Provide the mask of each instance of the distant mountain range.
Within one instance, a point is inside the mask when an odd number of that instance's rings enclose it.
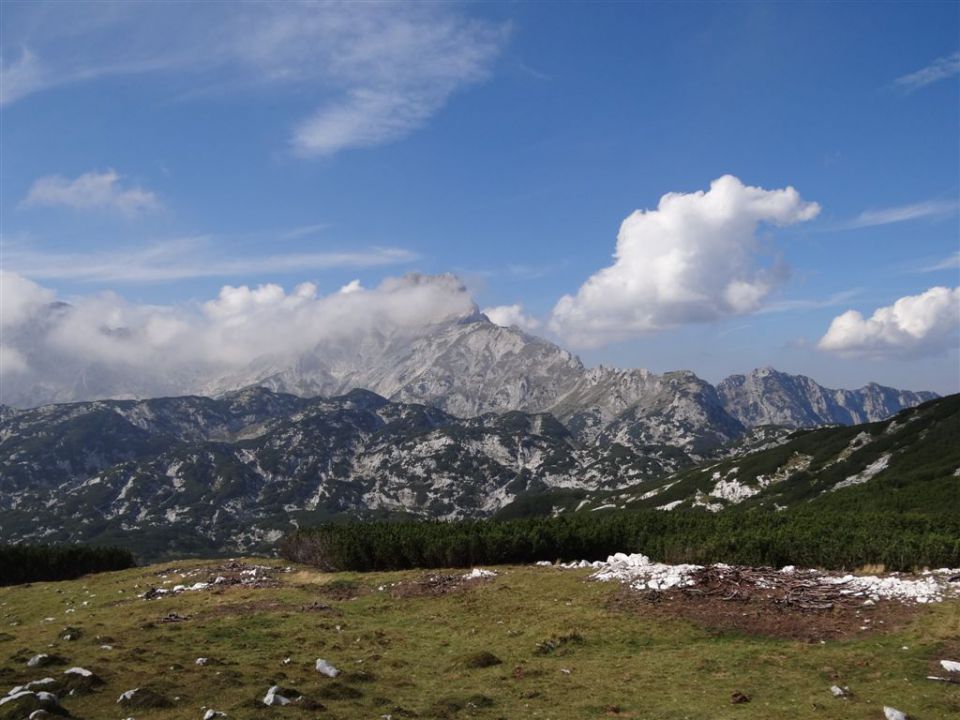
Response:
[[[781,442],[795,428],[877,421],[936,396],[870,385],[855,391],[826,389],[808,378],[762,369],[711,385],[687,370],[657,375],[646,370],[586,369],[577,358],[557,346],[513,328],[500,327],[476,312],[404,337],[373,333],[360,341],[294,359],[265,357],[241,374],[204,381],[203,394],[141,400],[95,400],[21,409],[0,405],[0,540],[132,539],[145,555],[259,548],[298,522],[346,514],[359,517],[395,514],[444,518],[493,515],[521,498],[554,491],[604,492],[649,484],[701,462]],[[94,392],[89,375],[69,393]]]
[[[764,444],[758,436],[753,438],[752,449],[732,447],[726,450],[727,457],[710,461],[653,480],[613,491],[544,494],[524,499],[523,507],[509,508],[507,514],[521,514],[523,508],[552,513],[578,510],[658,508],[664,510],[701,507],[714,512],[733,507],[762,507],[777,510],[808,502],[812,508],[829,507],[850,512],[892,511],[932,514],[958,511],[960,502],[960,395],[954,395],[905,410],[888,420],[858,425],[795,431],[786,436],[776,435]],[[954,542],[955,538],[945,537],[945,542]]]
[[[756,370],[746,376],[731,376],[714,387],[687,371],[657,375],[643,369],[585,368],[577,357],[556,345],[513,328],[497,326],[475,308],[472,312],[413,330],[382,327],[319,345],[299,356],[265,353],[240,371],[225,372],[206,367],[171,375],[90,364],[77,368],[68,359],[27,353],[40,380],[5,384],[2,403],[23,409],[50,403],[192,395],[215,397],[253,385],[304,397],[334,397],[358,389],[370,390],[392,401],[427,404],[464,419],[491,412],[550,412],[583,441],[593,440],[626,412],[636,419],[649,410],[666,411],[678,395],[701,407],[724,437],[742,431],[742,426],[772,423],[797,426],[874,421],[937,395],[927,392],[906,392],[871,384],[854,391],[828,389],[803,376],[790,376],[771,369]],[[60,302],[51,308],[49,323],[71,310]]]

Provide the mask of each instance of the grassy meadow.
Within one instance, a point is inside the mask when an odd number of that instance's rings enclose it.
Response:
[[[589,571],[527,566],[498,566],[496,578],[469,582],[423,583],[424,571],[324,574],[307,568],[258,559],[244,561],[278,568],[264,587],[226,586],[146,600],[138,596],[149,588],[194,582],[219,573],[223,561],[185,561],[88,576],[75,580],[0,588],[0,675],[4,693],[15,685],[60,674],[71,665],[90,669],[105,682],[87,694],[61,697],[63,706],[76,718],[201,719],[208,708],[225,712],[229,718],[584,718],[623,717],[661,719],[882,718],[882,705],[893,705],[922,720],[960,717],[960,686],[926,680],[940,658],[960,654],[960,601],[901,610],[864,630],[822,640],[773,636],[720,628],[672,612],[668,604],[624,603],[621,585],[587,581]],[[116,702],[121,693],[136,687],[151,687],[171,706],[128,710]],[[297,690],[310,702],[283,707],[266,707],[259,701],[273,684]],[[60,656],[65,665],[28,669],[25,660],[39,652]],[[336,679],[321,676],[313,666],[322,657],[343,671]],[[848,685],[854,696],[838,700],[829,693],[831,684]],[[731,703],[736,691],[750,697],[750,702]],[[68,627],[79,638],[59,639]],[[178,572],[197,569],[183,581]]]

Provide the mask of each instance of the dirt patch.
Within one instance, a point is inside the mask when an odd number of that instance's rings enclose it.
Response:
[[[394,598],[434,597],[472,590],[490,581],[491,577],[465,577],[461,575],[437,574],[426,574],[412,581],[399,583],[390,587],[390,594]]]
[[[663,591],[643,590],[621,587],[612,594],[607,604],[607,609],[661,619],[683,619],[709,631],[724,633],[729,632],[791,639],[809,642],[844,639],[892,631],[902,627],[926,608],[921,605],[909,605],[893,600],[882,600],[867,606],[860,603],[836,603],[827,608],[785,603],[783,596],[772,589],[760,589],[750,592],[743,589],[737,594],[710,594],[694,593],[688,588]]]
[[[344,601],[355,599],[361,596],[369,594],[372,590],[369,586],[350,580],[334,580],[320,585],[309,585],[302,588],[333,600]]]

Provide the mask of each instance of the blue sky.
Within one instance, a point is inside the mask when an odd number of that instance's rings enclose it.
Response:
[[[589,364],[690,370],[711,380],[762,365],[808,374],[826,385],[853,387],[871,380],[912,389],[959,391],[960,6],[955,3],[483,3],[441,5],[3,3],[2,212],[3,268],[72,301],[110,290],[131,304],[190,306],[216,297],[222,285],[277,283],[289,289],[307,280],[330,294],[356,278],[365,288],[403,272],[457,273],[481,306],[575,350]],[[728,174],[740,180],[722,197],[719,189],[701,204],[648,216],[633,233],[621,235],[622,260],[612,260],[621,223],[636,210],[655,211],[662,195],[711,190],[711,183]],[[773,211],[744,204],[750,187],[798,192],[791,206]],[[723,226],[703,226],[699,208],[713,196],[741,214]],[[709,285],[702,298],[678,297],[652,286],[673,276],[689,292]],[[684,268],[658,271],[672,242],[685,247]]]

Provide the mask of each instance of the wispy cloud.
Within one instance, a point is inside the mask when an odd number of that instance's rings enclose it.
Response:
[[[22,204],[26,207],[66,207],[79,210],[108,210],[127,215],[135,215],[144,211],[160,208],[160,202],[153,192],[134,186],[125,188],[121,186],[121,176],[113,169],[102,173],[90,172],[71,180],[57,175],[41,177],[34,182]]]
[[[324,232],[330,228],[332,224],[326,223],[316,223],[292,228],[282,233],[280,237],[286,240],[294,240],[299,239]]]
[[[934,264],[926,266],[920,269],[919,272],[935,272],[939,271],[960,269],[960,252],[955,252],[955,253]]]
[[[900,206],[866,210],[850,221],[844,222],[834,229],[853,229],[891,224],[913,220],[946,216],[956,212],[960,206],[956,200],[931,200],[922,202]]]
[[[66,279],[89,282],[161,282],[204,277],[241,277],[253,274],[298,272],[339,268],[364,268],[409,263],[417,256],[404,248],[374,247],[361,250],[278,254],[229,258],[209,235],[160,242],[134,250],[116,250],[81,253],[61,253],[37,251],[20,244],[4,247],[4,265],[6,269],[37,279]]]
[[[259,89],[293,91],[313,104],[314,110],[293,127],[290,142],[295,153],[307,156],[329,155],[344,149],[378,145],[404,136],[425,124],[457,90],[486,78],[509,33],[509,26],[469,17],[461,6],[444,3],[365,2],[200,4],[171,6],[163,3],[74,3],[59,9],[55,15],[27,5],[5,15],[9,45],[20,49],[15,59],[0,63],[1,102],[8,104],[54,87],[104,77],[163,72],[174,81],[187,81],[186,94],[212,86],[231,93]]]
[[[931,84],[951,77],[960,73],[960,50],[950,55],[936,59],[926,67],[898,78],[894,81],[894,85],[906,91],[911,92]]]
[[[758,314],[780,313],[787,312],[820,309],[839,306],[845,304],[863,292],[860,287],[832,294],[828,298],[814,299],[793,299],[774,301],[764,308],[758,311]]]

